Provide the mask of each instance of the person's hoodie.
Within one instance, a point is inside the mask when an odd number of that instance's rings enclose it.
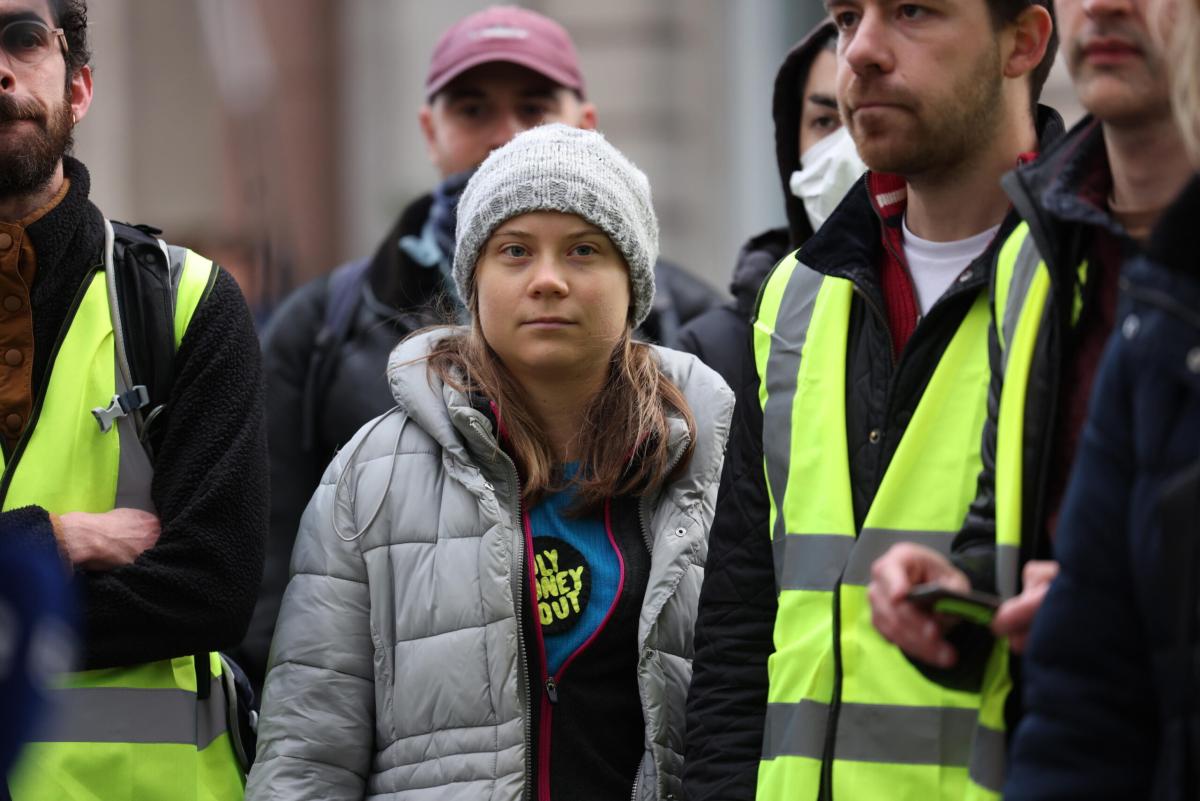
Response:
[[[697,316],[680,330],[678,349],[694,354],[720,374],[731,387],[737,387],[750,354],[749,333],[759,288],[772,268],[785,256],[802,245],[814,231],[801,200],[792,194],[790,187],[791,175],[800,167],[799,136],[803,105],[803,93],[809,72],[817,56],[836,35],[836,26],[826,19],[788,52],[776,76],[772,103],[777,163],[787,220],[787,226],[770,229],[751,238],[742,246],[736,262],[730,286],[733,300]]]

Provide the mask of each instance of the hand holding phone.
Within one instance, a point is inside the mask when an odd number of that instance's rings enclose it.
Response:
[[[899,542],[873,563],[868,591],[873,623],[882,636],[916,660],[943,668],[951,668],[957,660],[956,650],[944,639],[943,632],[958,619],[936,615],[931,609],[909,602],[909,593],[920,585],[934,583],[943,588],[952,588],[965,592],[970,590],[970,581],[964,573],[953,565],[945,555],[933,549],[912,542]]]
[[[932,582],[919,585],[911,590],[906,597],[908,601],[922,608],[936,613],[955,617],[980,626],[989,626],[1002,600],[997,596],[972,590],[962,592],[950,589],[936,582]]]

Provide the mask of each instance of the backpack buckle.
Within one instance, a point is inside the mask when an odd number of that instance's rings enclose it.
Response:
[[[149,405],[149,395],[146,386],[138,384],[125,393],[114,394],[111,403],[107,408],[97,407],[92,410],[92,414],[96,419],[102,433],[106,433],[112,428],[116,421],[132,413]]]

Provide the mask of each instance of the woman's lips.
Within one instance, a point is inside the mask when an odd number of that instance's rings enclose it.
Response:
[[[541,317],[526,321],[523,325],[539,328],[559,328],[575,324],[568,319],[555,317]]]

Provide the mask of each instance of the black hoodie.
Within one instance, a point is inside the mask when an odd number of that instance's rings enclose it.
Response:
[[[801,200],[790,192],[790,176],[800,166],[799,135],[803,104],[802,92],[813,62],[828,40],[836,35],[836,27],[826,19],[787,54],[775,78],[772,110],[775,129],[776,157],[788,222],[787,226],[768,230],[748,240],[740,249],[730,287],[734,301],[713,308],[698,316],[680,330],[677,348],[695,355],[719,373],[735,389],[741,380],[743,364],[749,357],[749,327],[760,287],[773,266],[789,253],[802,245],[814,232]]]

